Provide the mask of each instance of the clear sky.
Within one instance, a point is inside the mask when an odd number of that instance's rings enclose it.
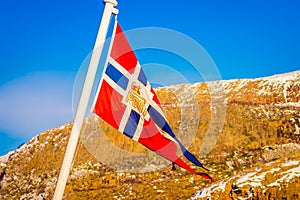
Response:
[[[10,0],[1,2],[0,11],[0,56],[1,60],[0,93],[0,155],[16,148],[22,143],[27,142],[31,137],[48,129],[64,124],[73,120],[72,107],[72,93],[73,83],[78,69],[88,53],[92,50],[104,6],[101,0],[58,0],[44,1],[32,0],[22,1]],[[204,47],[216,64],[223,79],[252,78],[299,70],[300,66],[300,11],[300,1],[296,0],[213,0],[209,1],[199,0],[182,1],[176,0],[153,0],[149,1],[133,0],[119,0],[118,8],[120,12],[118,18],[124,30],[128,30],[142,27],[163,27],[178,31],[192,38]]]

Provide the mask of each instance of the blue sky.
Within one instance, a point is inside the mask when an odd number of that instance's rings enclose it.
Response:
[[[81,64],[93,47],[103,9],[103,1],[89,0],[85,1],[71,0],[65,0],[39,1],[35,0],[21,1],[11,0],[1,2],[0,11],[0,56],[1,60],[0,93],[0,155],[14,149],[22,143],[27,142],[31,137],[48,129],[64,124],[73,120],[72,107],[72,89],[76,74]],[[120,11],[118,18],[124,30],[128,30],[142,27],[163,27],[178,31],[192,38],[204,47],[216,64],[223,79],[246,78],[252,78],[299,70],[300,66],[300,14],[299,10],[300,2],[296,0],[268,0],[264,1],[256,0],[229,0],[225,1],[217,0],[206,1],[202,0],[179,1],[175,0],[159,0],[146,1],[134,0],[126,1],[120,0],[118,7]]]

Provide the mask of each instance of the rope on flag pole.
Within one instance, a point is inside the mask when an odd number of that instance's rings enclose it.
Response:
[[[118,14],[118,10],[114,7],[118,4],[116,0],[104,0],[105,6],[102,18],[97,36],[91,58],[81,94],[75,116],[69,139],[64,157],[60,171],[57,183],[53,197],[53,200],[61,200],[66,186],[67,181],[70,171],[79,137],[82,125],[85,115],[90,97],[93,85],[99,62],[108,30],[110,19],[112,14]]]

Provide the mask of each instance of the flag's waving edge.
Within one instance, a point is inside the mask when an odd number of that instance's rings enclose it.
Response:
[[[100,82],[92,109],[93,112],[117,130],[134,140],[142,144],[153,151],[190,172],[200,175],[205,178],[214,181],[208,174],[201,172],[197,172],[184,162],[176,153],[177,147],[175,143],[179,145],[181,150],[186,158],[196,165],[205,169],[202,165],[181,143],[172,131],[166,120],[158,99],[155,93],[145,75],[120,26],[116,21],[109,53]],[[169,135],[165,136],[163,132]]]

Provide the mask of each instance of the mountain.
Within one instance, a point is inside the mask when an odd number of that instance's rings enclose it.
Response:
[[[65,192],[64,199],[147,199],[151,198],[160,199],[208,199],[230,199],[230,193],[234,199],[250,198],[250,194],[260,199],[275,198],[300,199],[300,172],[299,167],[300,155],[300,71],[254,79],[228,80],[202,83],[175,85],[155,89],[171,127],[178,136],[210,171],[208,173],[216,179],[216,183],[212,183],[178,168],[173,172],[170,164],[157,156],[139,144],[118,133],[95,116],[86,118]],[[0,199],[51,199],[55,186],[72,124],[70,123],[47,131],[36,136],[27,143],[22,145],[17,149],[0,158],[1,186]]]

